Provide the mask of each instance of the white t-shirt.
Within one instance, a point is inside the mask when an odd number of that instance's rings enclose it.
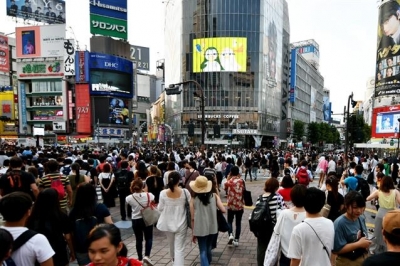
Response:
[[[281,235],[281,249],[283,253],[286,257],[288,257],[289,245],[292,233],[292,229],[297,225],[301,223],[305,218],[306,216],[306,212],[294,212],[293,210],[287,209],[282,211],[278,217],[277,223],[274,230]]]
[[[335,172],[336,170],[336,163],[332,160],[330,160],[328,164],[328,173],[331,172]]]
[[[132,209],[132,214],[131,219],[138,219],[143,218],[141,212],[142,209],[148,205],[148,199],[147,194],[146,192],[143,192],[139,193],[134,193],[126,197],[126,203],[130,205]],[[149,194],[150,202],[154,200],[155,196],[151,193],[147,193]]]
[[[47,239],[43,234],[37,234],[30,239],[20,248],[14,252],[13,252],[11,256],[14,261],[17,265],[34,265],[36,260],[40,263],[42,263],[53,257],[55,253],[49,243]],[[18,238],[22,233],[29,229],[25,227],[8,227],[2,226],[1,228],[5,229],[10,232],[14,239]]]
[[[334,243],[334,227],[332,221],[323,217],[317,218],[306,218],[303,223],[296,225],[293,229],[290,241],[288,254],[288,258],[301,259],[300,265],[305,266],[330,265],[330,258]],[[323,248],[321,241],[323,242],[329,254],[329,256]],[[309,225],[310,225],[314,228],[312,229]]]

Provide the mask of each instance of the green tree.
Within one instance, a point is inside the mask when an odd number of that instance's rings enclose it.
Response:
[[[371,127],[364,122],[363,116],[362,116],[358,114],[351,114],[348,121],[347,120],[348,125],[347,128],[349,136],[349,147],[353,147],[354,143],[364,143],[368,141],[370,139],[371,135]]]
[[[301,121],[296,120],[294,121],[293,130],[293,137],[296,141],[297,142],[301,141],[303,136],[305,136],[305,123]]]
[[[315,144],[319,142],[321,132],[320,128],[320,124],[315,122],[312,122],[308,124],[307,137],[309,142],[313,143],[311,144]]]

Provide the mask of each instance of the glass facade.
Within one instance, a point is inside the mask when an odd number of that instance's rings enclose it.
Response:
[[[221,0],[217,1],[205,0],[183,0],[181,6],[170,7],[169,16],[167,7],[167,20],[174,13],[180,15],[182,23],[179,46],[170,46],[177,42],[172,33],[172,28],[166,30],[166,49],[172,53],[166,57],[166,84],[190,80],[197,81],[202,87],[205,99],[206,138],[213,138],[213,126],[217,124],[221,125],[221,134],[228,137],[236,129],[257,129],[258,135],[266,137],[263,141],[281,135],[282,89],[287,90],[286,85],[282,86],[283,47],[288,47],[289,39],[283,37],[284,25],[288,33],[287,1],[277,0]],[[167,100],[167,121],[177,132],[184,131],[189,123],[194,123],[196,128],[196,135],[200,135],[199,104],[193,96],[197,89],[195,83],[183,86],[183,93],[178,96],[169,96]],[[176,66],[176,62],[169,62],[168,58],[177,60],[176,47],[181,47],[179,57],[181,67]],[[216,58],[211,69],[210,54]],[[239,140],[247,142],[244,136],[234,136]],[[246,40],[245,44],[241,43],[242,37]],[[176,20],[172,25],[180,23]]]

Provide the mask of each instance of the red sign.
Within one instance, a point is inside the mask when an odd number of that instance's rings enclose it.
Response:
[[[8,37],[0,35],[0,72],[7,72],[7,74],[10,70],[9,51]]]
[[[91,106],[90,101],[89,84],[76,84],[75,87],[75,99],[76,121],[76,126],[77,128],[76,132],[78,133],[82,133],[91,134],[92,129],[91,124]]]
[[[374,138],[397,138],[399,133],[400,125],[400,105],[393,106],[389,106],[379,107],[374,109],[372,115],[372,132],[371,136]]]

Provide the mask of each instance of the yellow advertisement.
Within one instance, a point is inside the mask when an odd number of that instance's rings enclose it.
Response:
[[[14,95],[12,91],[8,91],[4,92],[0,92],[0,130],[1,134],[7,135],[10,134],[16,134],[15,124],[14,119]]]
[[[238,37],[221,37],[217,38],[211,38],[193,39],[193,73],[208,72],[246,72],[247,48],[247,39]]]

